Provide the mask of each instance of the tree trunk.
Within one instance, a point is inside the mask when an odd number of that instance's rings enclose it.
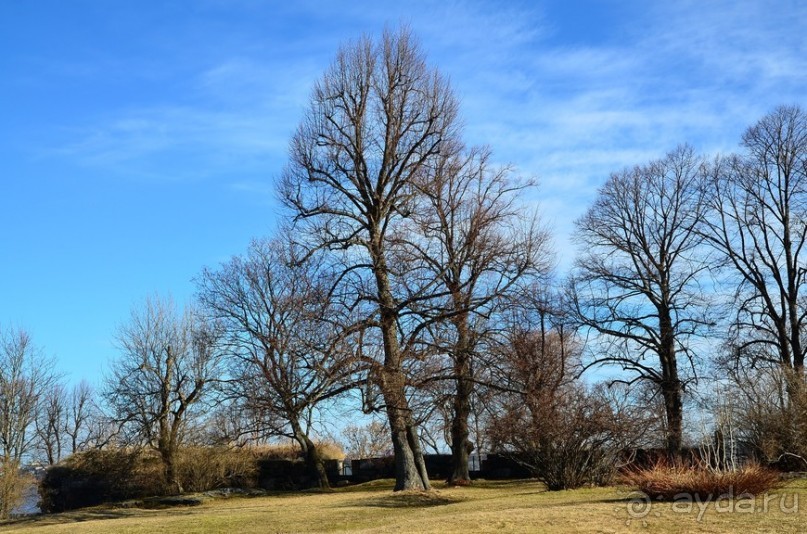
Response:
[[[165,478],[168,490],[170,494],[182,494],[184,490],[179,479],[177,470],[176,469],[176,450],[172,447],[167,447],[161,450],[160,449],[161,458],[163,463]]]
[[[410,416],[407,426],[407,437],[410,447],[413,452],[414,459],[423,488],[423,490],[427,491],[431,489],[430,483],[424,457],[420,445],[420,440],[418,431],[416,426]]]
[[[682,449],[683,405],[682,407],[682,385],[679,378],[677,366],[677,357],[675,343],[675,336],[670,311],[666,306],[660,309],[660,326],[659,330],[660,338],[660,362],[662,373],[661,391],[664,401],[667,426],[666,437],[666,447],[668,455],[672,458],[680,458]]]
[[[468,304],[457,282],[449,281],[447,284],[451,292],[454,309],[459,312],[451,319],[457,336],[452,353],[454,368],[456,392],[454,396],[451,429],[452,472],[447,481],[451,485],[467,485],[471,483],[468,465],[468,455],[473,446],[469,439],[470,434],[468,425],[471,409],[471,396],[473,392],[473,383],[471,379],[471,360],[472,352],[469,322]],[[453,280],[459,280],[460,276],[459,272],[452,273]]]
[[[394,454],[396,481],[394,491],[407,490],[425,490],[430,489],[428,478],[422,465],[423,461],[422,454],[419,447],[413,448],[411,443],[417,443],[417,435],[411,431],[412,424],[403,385],[403,375],[400,371],[396,372],[391,372],[383,370],[382,389],[391,430],[391,435]]]
[[[682,450],[682,437],[683,415],[680,387],[677,382],[673,385],[662,385],[662,390],[665,406],[665,413],[667,425],[666,438],[666,449],[669,456],[674,459],[680,458]]]
[[[324,463],[317,447],[303,430],[297,421],[293,420],[291,423],[295,438],[300,446],[303,453],[306,465],[310,473],[317,481],[317,487],[324,489],[329,489],[330,485]]]
[[[455,355],[456,391],[453,402],[453,417],[451,428],[452,472],[447,481],[451,485],[467,485],[471,483],[470,474],[468,467],[469,454],[473,449],[473,445],[469,438],[470,433],[468,425],[471,409],[470,399],[473,391],[473,384],[470,378],[470,367],[469,356],[466,351],[462,350]]]
[[[384,363],[381,374],[380,387],[385,403],[390,426],[395,459],[396,477],[395,491],[404,490],[429,490],[430,486],[418,440],[417,432],[413,428],[412,414],[406,396],[406,377],[402,367],[403,359],[398,339],[397,320],[397,307],[391,290],[387,267],[382,245],[376,239],[371,251],[378,293],[380,327],[382,335],[384,351]]]
[[[311,443],[305,458],[309,467],[316,476],[318,487],[322,489],[330,489],[330,484],[323,460],[318,449],[315,444]]]

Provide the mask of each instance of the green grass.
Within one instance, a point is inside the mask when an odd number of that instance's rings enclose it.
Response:
[[[629,515],[630,488],[590,488],[571,491],[547,492],[541,484],[532,481],[492,482],[479,481],[469,488],[447,488],[438,483],[436,491],[428,493],[406,492],[393,494],[391,481],[376,482],[325,492],[280,493],[268,496],[206,500],[200,506],[149,510],[108,506],[0,523],[1,532],[111,533],[316,532],[542,532],[555,533],[586,532],[657,532],[661,533],[804,532],[807,518],[807,482],[792,482],[769,496],[768,512],[762,511],[763,497],[757,498],[755,513],[727,512],[728,502],[721,502],[722,509],[710,504],[703,512],[694,503],[689,514],[670,503],[656,503],[644,518]],[[778,503],[784,495],[788,508],[796,500],[805,511],[783,514]]]

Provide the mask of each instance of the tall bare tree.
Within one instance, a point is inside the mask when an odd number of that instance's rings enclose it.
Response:
[[[705,225],[705,235],[709,242],[722,256],[728,269],[735,276],[735,315],[732,333],[735,355],[753,361],[759,359],[777,362],[803,377],[805,354],[807,350],[807,311],[804,288],[807,283],[807,174],[807,114],[798,106],[784,106],[776,109],[746,131],[742,138],[743,154],[716,160],[710,171],[709,216]]]
[[[671,454],[678,454],[682,445],[683,391],[688,381],[695,378],[696,367],[691,339],[708,325],[700,284],[707,265],[701,254],[702,239],[696,230],[702,221],[705,208],[703,188],[700,183],[702,160],[688,147],[680,147],[660,160],[612,175],[600,191],[595,203],[577,223],[576,238],[584,250],[577,262],[570,286],[573,313],[580,324],[596,333],[599,348],[589,365],[615,365],[632,374],[628,382],[649,381],[664,398],[666,418],[666,447]]]
[[[219,374],[220,355],[216,349],[214,333],[190,307],[180,312],[172,300],[158,297],[149,297],[142,306],[133,308],[129,321],[119,328],[116,340],[121,354],[112,363],[103,394],[118,424],[135,439],[155,449],[160,455],[163,464],[166,483],[171,491],[183,492],[176,468],[176,455],[188,432],[195,415],[194,411],[211,391],[211,387]]]
[[[41,411],[46,393],[57,380],[52,372],[53,365],[32,342],[31,338],[25,331],[11,328],[6,329],[0,328],[0,519],[7,519],[20,497],[20,471],[21,463],[28,454],[32,453],[36,442],[36,434],[34,425]]]
[[[306,116],[292,139],[290,162],[283,175],[282,197],[295,214],[298,229],[306,229],[310,246],[342,251],[343,273],[340,284],[356,295],[355,302],[372,308],[365,325],[378,331],[383,349],[383,360],[373,374],[382,393],[391,432],[396,468],[396,490],[430,488],[421,452],[418,434],[407,399],[407,377],[405,361],[410,354],[402,330],[402,311],[421,295],[396,292],[396,280],[411,275],[412,266],[395,260],[395,253],[408,236],[398,231],[400,221],[412,213],[416,181],[428,171],[442,151],[452,149],[456,132],[457,103],[447,83],[436,71],[429,68],[413,37],[404,29],[397,32],[387,31],[378,42],[365,38],[341,49],[329,70],[315,86]]]
[[[494,168],[490,163],[490,151],[484,147],[450,153],[439,159],[433,170],[419,184],[422,200],[413,217],[418,225],[417,232],[424,237],[419,250],[446,297],[420,302],[418,309],[432,324],[434,350],[447,355],[451,368],[436,376],[449,376],[454,385],[450,419],[450,440],[453,467],[448,483],[462,485],[470,483],[468,459],[473,446],[469,438],[469,420],[475,381],[473,365],[482,338],[488,329],[488,318],[526,278],[546,275],[552,264],[548,233],[541,228],[535,215],[517,200],[531,184],[513,182],[507,168]]]
[[[323,488],[330,484],[322,460],[312,437],[312,417],[323,404],[355,386],[356,370],[348,337],[338,323],[348,322],[334,306],[329,294],[330,276],[316,256],[301,260],[287,239],[254,241],[245,257],[236,257],[215,271],[205,270],[200,280],[200,299],[206,310],[224,329],[223,343],[230,360],[231,380],[227,389],[261,426],[258,435],[286,436],[298,442],[311,471]]]

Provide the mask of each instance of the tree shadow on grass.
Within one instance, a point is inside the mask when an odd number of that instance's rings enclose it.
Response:
[[[106,507],[102,508],[92,508],[54,514],[40,514],[20,517],[5,521],[0,523],[0,531],[7,530],[13,530],[17,528],[43,527],[53,525],[80,523],[89,521],[110,520],[132,517],[143,516],[143,509],[119,508]]]
[[[553,496],[557,499],[547,500],[543,503],[555,507],[576,507],[586,504],[627,504],[636,500],[640,495],[637,491],[618,495],[605,495],[601,496],[591,495],[583,497],[579,496],[565,501],[561,492],[544,492],[543,496]]]
[[[14,518],[0,523],[0,529],[4,529],[10,527],[37,527],[60,524],[98,520],[125,518],[133,515],[132,511],[128,510],[114,509],[94,509],[53,514],[38,514]]]
[[[458,498],[445,496],[433,491],[428,492],[408,491],[404,491],[380,496],[355,500],[345,504],[344,506],[353,507],[364,507],[387,508],[395,509],[402,508],[424,508],[442,506],[463,502],[465,500]]]

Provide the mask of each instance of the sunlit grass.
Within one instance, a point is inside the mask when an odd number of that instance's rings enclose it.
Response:
[[[325,492],[315,491],[275,494],[268,496],[209,500],[198,506],[153,510],[101,507],[10,522],[0,526],[1,531],[71,533],[112,533],[315,532],[550,532],[659,532],[663,533],[804,532],[807,517],[800,511],[790,511],[795,504],[807,508],[807,483],[800,481],[790,483],[768,497],[767,511],[762,511],[764,496],[757,499],[754,514],[744,510],[727,511],[728,502],[705,505],[693,504],[688,512],[680,503],[654,503],[648,511],[639,503],[630,508],[631,488],[587,488],[573,491],[547,492],[541,484],[532,481],[478,482],[469,488],[447,488],[438,483],[436,491],[429,493],[410,492],[392,493],[392,481],[376,481],[368,484]]]

